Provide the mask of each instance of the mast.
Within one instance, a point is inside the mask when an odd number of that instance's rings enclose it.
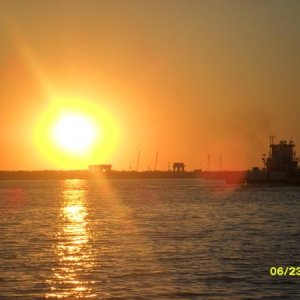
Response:
[[[270,141],[270,145],[269,158],[273,157],[272,156],[272,147],[274,143],[274,140],[275,136],[269,136]]]
[[[136,171],[138,171],[139,167],[140,156],[140,152],[139,150],[136,164]]]
[[[210,157],[210,154],[208,154],[207,159],[207,171],[211,171]]]
[[[154,171],[156,171],[158,158],[158,152],[156,152],[156,156],[154,166]]]

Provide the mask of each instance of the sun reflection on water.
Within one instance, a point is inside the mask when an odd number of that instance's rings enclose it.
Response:
[[[92,287],[93,283],[90,279],[90,270],[93,265],[93,253],[91,245],[92,236],[89,229],[88,218],[88,214],[86,206],[86,189],[81,181],[73,180],[65,181],[62,193],[62,203],[60,211],[58,232],[55,238],[55,250],[57,258],[57,263],[53,270],[53,275],[48,281],[51,287],[51,292],[46,295],[46,298],[95,298],[97,294],[93,294]]]

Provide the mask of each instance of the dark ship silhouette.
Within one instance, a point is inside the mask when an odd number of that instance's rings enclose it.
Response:
[[[281,183],[300,184],[300,172],[298,166],[298,159],[296,158],[295,145],[294,141],[290,140],[288,143],[286,140],[280,140],[278,144],[274,143],[274,138],[272,135],[270,138],[270,149],[268,157],[264,154],[262,159],[264,166],[262,169],[255,167],[250,171],[246,172],[246,183],[258,183],[262,182],[271,183]]]

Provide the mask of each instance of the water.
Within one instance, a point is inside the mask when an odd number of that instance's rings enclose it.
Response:
[[[103,299],[300,299],[300,277],[271,277],[269,271],[271,266],[300,266],[300,187],[263,187],[227,186],[222,183],[188,179],[147,180],[102,180],[88,181],[82,180],[50,181],[0,181],[0,299],[82,298]]]

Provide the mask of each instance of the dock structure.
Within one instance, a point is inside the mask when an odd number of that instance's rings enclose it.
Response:
[[[173,172],[184,172],[185,164],[182,162],[174,162],[173,167]]]
[[[112,165],[110,164],[99,164],[95,165],[89,165],[89,170],[92,171],[110,172],[112,169]]]

